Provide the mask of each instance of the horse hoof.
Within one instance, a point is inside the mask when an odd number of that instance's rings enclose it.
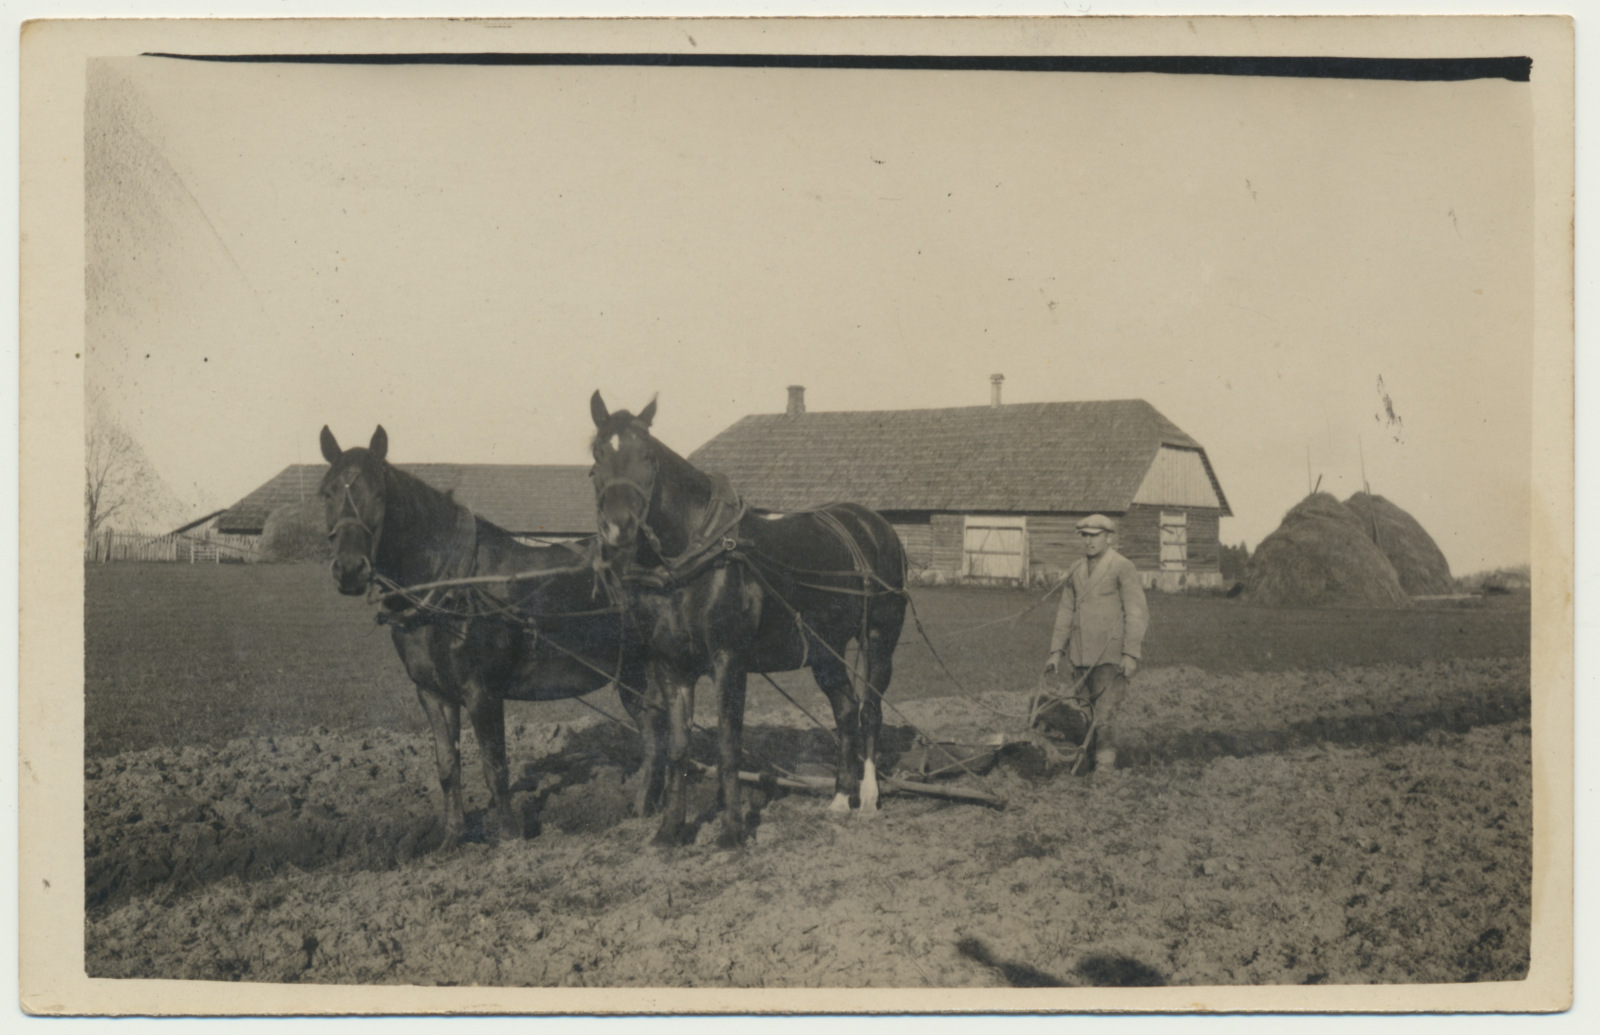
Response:
[[[734,829],[724,828],[719,833],[716,839],[716,846],[720,849],[732,849],[741,847],[744,841],[744,834],[742,829]]]
[[[879,817],[880,813],[878,809],[875,805],[864,805],[854,813],[854,818],[859,822],[869,822],[875,820]]]
[[[830,803],[827,807],[828,812],[838,815],[848,815],[851,811],[848,796],[842,792],[836,794]]]

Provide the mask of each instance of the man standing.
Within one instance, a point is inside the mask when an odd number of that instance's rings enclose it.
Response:
[[[1065,579],[1045,671],[1054,674],[1063,658],[1071,665],[1079,702],[1092,706],[1096,724],[1095,764],[1098,769],[1109,772],[1115,765],[1117,743],[1113,720],[1126,690],[1127,681],[1136,670],[1148,624],[1148,610],[1140,578],[1133,564],[1111,547],[1118,526],[1111,518],[1096,513],[1076,523],[1086,556],[1072,567]]]

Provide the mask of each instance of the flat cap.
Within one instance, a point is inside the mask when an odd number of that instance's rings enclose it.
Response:
[[[1077,522],[1076,527],[1080,532],[1116,532],[1117,524],[1113,519],[1101,514],[1093,514]]]

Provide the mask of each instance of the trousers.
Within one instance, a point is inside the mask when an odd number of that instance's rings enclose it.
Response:
[[[1120,664],[1100,664],[1089,668],[1074,668],[1074,682],[1078,687],[1075,696],[1079,703],[1092,707],[1096,723],[1095,743],[1089,745],[1089,750],[1118,748],[1115,730],[1115,717],[1126,692],[1128,681],[1122,672]]]

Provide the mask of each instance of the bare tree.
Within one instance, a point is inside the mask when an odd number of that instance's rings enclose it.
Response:
[[[86,410],[85,497],[85,538],[91,539],[115,519],[117,524],[136,529],[145,521],[160,519],[172,511],[176,500],[151,464],[139,443],[117,420],[103,399],[92,393]]]

